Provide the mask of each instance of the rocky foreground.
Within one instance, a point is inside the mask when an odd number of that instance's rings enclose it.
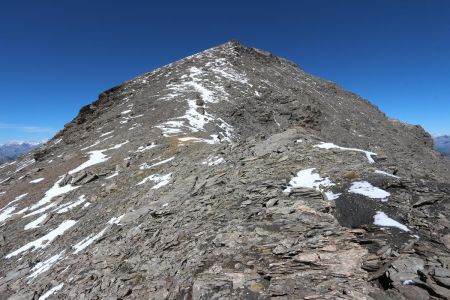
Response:
[[[138,77],[101,94],[96,101],[82,108],[78,116],[42,148],[15,161],[0,166],[0,299],[377,299],[450,299],[450,162],[434,151],[432,137],[420,127],[408,125],[388,118],[370,103],[330,82],[316,78],[304,72],[293,63],[260,50],[245,47],[236,42],[229,42]]]

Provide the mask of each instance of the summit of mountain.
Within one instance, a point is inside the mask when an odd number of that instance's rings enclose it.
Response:
[[[83,107],[75,118],[41,148],[0,167],[0,256],[0,293],[4,298],[27,299],[50,296],[71,299],[111,298],[116,299],[314,299],[410,299],[447,299],[450,256],[450,182],[449,162],[433,150],[433,138],[419,126],[413,126],[389,118],[371,103],[331,82],[307,74],[294,63],[261,50],[246,47],[234,40],[133,78],[100,94],[94,102]]]

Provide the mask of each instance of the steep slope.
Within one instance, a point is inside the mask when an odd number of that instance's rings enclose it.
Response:
[[[0,291],[5,298],[25,299],[49,296],[73,299],[112,298],[157,299],[256,299],[283,298],[404,299],[414,295],[438,299],[448,297],[450,252],[449,215],[449,165],[432,148],[432,139],[423,129],[391,120],[369,103],[329,82],[308,75],[292,63],[257,49],[247,48],[236,42],[228,42],[133,79],[101,94],[97,100],[81,109],[79,115],[40,150],[0,167],[0,225],[2,229],[0,240]]]
[[[41,146],[43,144],[39,142],[31,142],[13,141],[15,142],[11,142],[0,144],[0,164],[14,160],[20,156],[28,152]]]

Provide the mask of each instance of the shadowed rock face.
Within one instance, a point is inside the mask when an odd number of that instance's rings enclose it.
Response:
[[[448,298],[450,253],[449,210],[450,191],[448,162],[432,149],[432,137],[421,128],[389,119],[369,102],[328,82],[305,73],[294,64],[260,50],[248,48],[236,42],[229,42],[138,77],[102,93],[97,100],[81,109],[79,115],[42,148],[0,168],[0,255],[0,293],[4,298],[25,299],[47,295],[68,299],[118,298],[123,299],[309,299],[363,299]]]

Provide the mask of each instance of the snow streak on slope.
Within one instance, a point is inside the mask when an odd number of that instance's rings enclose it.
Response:
[[[85,249],[93,243],[98,239],[102,237],[109,228],[113,225],[119,225],[121,220],[124,216],[125,215],[122,215],[118,217],[114,217],[107,222],[107,226],[106,227],[96,234],[92,234],[87,237],[79,242],[73,246],[72,247],[75,251],[74,250],[73,254],[77,254]]]
[[[322,143],[317,145],[316,145],[313,147],[324,149],[337,149],[347,151],[352,151],[361,152],[365,154],[367,158],[367,159],[370,164],[375,163],[374,159],[371,157],[378,154],[372,152],[359,149],[355,148],[349,148],[338,146],[332,143]]]
[[[64,221],[56,228],[40,238],[27,244],[5,256],[5,258],[10,258],[31,249],[34,251],[37,249],[46,247],[55,239],[76,224],[77,221],[71,220]]]
[[[232,82],[235,84],[249,84],[246,75],[240,73],[224,58],[215,58],[213,61],[206,64],[206,70],[194,66],[189,68],[189,73],[185,74],[180,77],[180,82],[172,83],[168,85],[169,94],[161,98],[161,100],[176,100],[182,97],[187,97],[186,103],[188,107],[184,115],[155,126],[162,130],[164,136],[170,136],[183,133],[205,131],[205,126],[210,123],[220,128],[218,135],[218,140],[230,142],[233,136],[233,127],[222,119],[208,112],[209,105],[223,101],[230,101],[228,93],[224,89],[225,83]],[[207,51],[197,57],[212,55]]]
[[[63,255],[65,251],[64,250],[57,254],[44,261],[40,262],[34,266],[31,270],[32,273],[27,277],[33,279],[35,278],[39,275],[47,271],[55,264],[64,257],[63,256]]]
[[[60,284],[58,285],[53,287],[41,296],[40,296],[38,300],[46,300],[47,298],[61,290],[63,288],[64,284]]]

